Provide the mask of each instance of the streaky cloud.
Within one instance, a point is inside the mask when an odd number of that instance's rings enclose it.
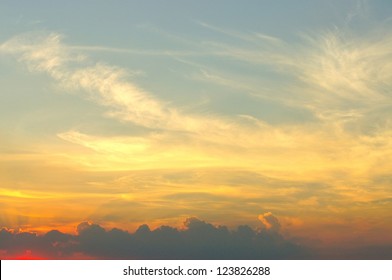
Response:
[[[190,132],[198,134],[209,126],[216,130],[225,130],[231,125],[227,122],[202,116],[192,116],[184,114],[177,109],[160,100],[136,85],[126,80],[127,72],[123,69],[102,63],[88,63],[85,56],[74,52],[72,48],[62,43],[62,35],[54,33],[37,36],[30,34],[17,36],[1,45],[0,50],[4,53],[11,53],[17,55],[20,61],[25,62],[31,71],[47,73],[61,85],[71,90],[81,89],[89,94],[89,98],[102,105],[112,109],[107,115],[123,121],[128,121],[148,128]]]

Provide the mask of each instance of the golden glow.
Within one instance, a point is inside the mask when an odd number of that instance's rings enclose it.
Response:
[[[125,69],[98,62],[93,63],[74,47],[64,44],[61,35],[54,33],[36,38],[30,34],[15,37],[0,45],[1,54],[12,54],[32,72],[44,74],[63,91],[70,104],[83,99],[82,109],[73,114],[74,120],[56,114],[58,103],[51,112],[61,120],[50,129],[40,122],[41,134],[30,135],[28,121],[20,120],[21,124],[0,138],[5,144],[0,147],[0,220],[5,227],[42,233],[53,228],[72,233],[81,221],[92,221],[104,226],[132,230],[145,223],[155,228],[163,224],[181,227],[187,217],[196,216],[213,223],[233,226],[245,224],[270,229],[278,229],[288,236],[298,236],[336,244],[364,239],[376,242],[378,238],[391,242],[392,237],[383,233],[392,230],[390,223],[392,210],[391,172],[392,168],[392,128],[390,115],[392,79],[391,33],[368,39],[361,36],[345,36],[342,30],[327,31],[303,37],[298,45],[291,45],[280,39],[259,33],[240,34],[201,23],[204,27],[238,40],[238,44],[206,43],[210,56],[229,61],[238,67],[231,72],[223,67],[204,67],[202,59],[197,63],[178,58],[179,62],[196,69],[185,75],[188,79],[200,86],[200,92],[217,93],[203,101],[228,110],[213,112],[213,106],[198,110],[186,110],[197,100],[188,96],[191,105],[164,101],[131,81]],[[217,104],[225,101],[221,93],[235,92],[239,104]],[[268,117],[269,106],[275,106],[282,116]],[[239,71],[249,65],[249,78]],[[249,100],[259,106],[252,114]],[[299,116],[289,117],[294,110]],[[280,224],[272,219],[279,216]]]

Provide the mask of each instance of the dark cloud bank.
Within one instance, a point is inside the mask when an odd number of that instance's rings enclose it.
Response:
[[[33,256],[35,253],[49,259],[61,259],[90,257],[96,259],[293,259],[304,258],[308,255],[305,249],[291,241],[285,239],[274,229],[264,229],[256,231],[248,226],[240,226],[235,230],[231,231],[225,226],[215,226],[195,218],[188,218],[185,223],[186,228],[182,230],[167,226],[162,226],[152,231],[147,225],[142,225],[133,233],[117,229],[106,230],[99,225],[85,222],[78,225],[76,235],[66,234],[53,230],[41,236],[28,232],[17,233],[4,229],[0,230],[0,249],[4,258],[11,258],[22,255],[28,250]]]
[[[117,229],[106,230],[99,225],[85,222],[78,225],[76,235],[66,234],[53,230],[43,235],[24,232],[20,233],[2,229],[0,233],[0,252],[1,259],[14,259],[29,252],[33,256],[38,256],[48,259],[82,259],[86,258],[99,259],[316,259],[323,258],[308,249],[290,240],[284,238],[275,227],[254,230],[248,226],[240,226],[232,231],[223,226],[215,226],[195,218],[188,218],[185,223],[186,228],[182,230],[167,226],[162,226],[152,231],[147,225],[142,225],[133,233]],[[392,254],[385,256],[385,247],[383,256],[372,250],[373,258],[391,258]],[[357,254],[348,258],[359,258]]]

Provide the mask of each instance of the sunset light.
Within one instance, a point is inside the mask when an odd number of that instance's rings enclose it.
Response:
[[[7,1],[0,2],[0,259],[7,259],[379,259],[392,259],[392,1],[377,0],[286,1],[100,1],[57,1]]]

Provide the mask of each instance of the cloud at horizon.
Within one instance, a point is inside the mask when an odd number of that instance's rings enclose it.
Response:
[[[34,233],[9,230],[4,228],[0,230],[0,259],[72,259],[76,260],[89,259],[117,260],[122,259],[156,259],[160,260],[173,259],[195,260],[212,259],[246,259],[250,260],[257,259],[289,260],[304,259],[351,259],[355,260],[366,259],[390,259],[392,255],[392,244],[381,246],[376,244],[351,247],[351,245],[319,247],[317,243],[303,244],[304,240],[296,238],[284,238],[280,232],[279,227],[269,228],[264,225],[258,229],[253,229],[247,225],[241,225],[232,230],[220,225],[216,226],[194,217],[185,219],[183,228],[179,229],[171,226],[161,226],[153,230],[146,224],[139,226],[136,231],[132,233],[118,228],[106,229],[100,225],[88,222],[78,224],[76,234],[63,233],[57,230],[51,230],[43,234],[38,235]],[[266,217],[275,224],[279,224],[278,219],[269,212],[259,216]]]
[[[133,233],[115,228],[107,230],[97,224],[82,222],[77,227],[77,234],[66,234],[56,230],[52,230],[42,235],[37,235],[33,233],[12,231],[5,229],[0,230],[0,254],[1,259],[33,258],[56,259],[81,259],[85,258],[98,259],[302,259],[310,256],[309,252],[304,247],[284,238],[278,231],[269,229],[255,230],[246,225],[237,226],[233,231],[224,226],[215,226],[193,217],[185,220],[183,230],[168,226],[161,226],[153,230],[147,225],[142,225]],[[269,217],[273,216],[268,212]]]

